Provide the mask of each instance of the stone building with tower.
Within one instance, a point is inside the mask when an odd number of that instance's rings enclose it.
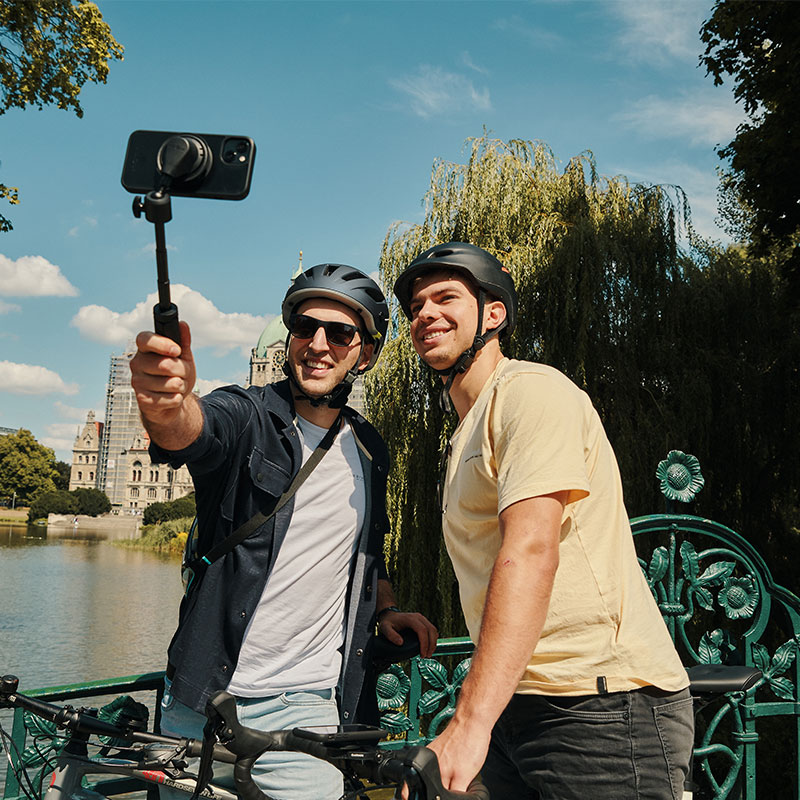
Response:
[[[77,436],[74,443],[69,485],[69,491],[80,488],[97,488],[100,455],[104,424],[95,420],[94,411],[88,411],[86,423]]]

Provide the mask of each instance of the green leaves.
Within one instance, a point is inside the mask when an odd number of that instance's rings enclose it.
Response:
[[[105,83],[108,73],[108,61],[122,58],[123,48],[114,38],[96,5],[85,0],[7,0],[0,7],[0,115],[12,107],[23,108],[30,105],[40,108],[52,103],[81,117],[83,113],[78,97],[85,82]]]
[[[782,700],[795,701],[795,687],[791,679],[782,676],[789,668],[797,657],[798,643],[794,638],[780,645],[771,659],[765,646],[761,644],[754,644],[753,649],[753,658],[757,667],[761,670],[768,685],[775,695]]]
[[[15,433],[0,437],[0,500],[7,503],[16,492],[16,505],[28,505],[42,493],[55,490],[55,481],[57,474],[55,467],[56,462],[54,453],[51,449],[39,444],[29,430],[21,429]]]

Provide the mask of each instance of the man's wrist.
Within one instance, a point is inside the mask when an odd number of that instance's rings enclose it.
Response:
[[[383,608],[377,612],[376,619],[379,623],[383,615],[389,612],[402,613],[398,607],[394,605],[390,605]]]

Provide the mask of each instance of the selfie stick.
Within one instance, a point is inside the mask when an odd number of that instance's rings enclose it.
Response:
[[[139,219],[143,211],[147,220],[153,223],[155,230],[158,297],[159,301],[153,309],[155,332],[171,339],[180,345],[181,341],[177,306],[171,302],[167,255],[164,225],[172,218],[170,196],[165,190],[155,190],[145,195],[144,203],[138,195],[133,202],[133,215]]]
[[[193,135],[173,135],[163,143],[158,154],[159,188],[145,194],[144,203],[138,195],[133,202],[133,213],[138,219],[144,210],[146,219],[155,225],[157,274],[159,302],[153,308],[155,332],[181,344],[177,305],[171,302],[169,284],[167,256],[164,225],[172,219],[170,195],[168,191],[174,181],[194,180],[207,174],[211,166],[211,156],[203,142]]]

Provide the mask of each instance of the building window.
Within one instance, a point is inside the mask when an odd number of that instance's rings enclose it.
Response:
[[[156,489],[154,488],[148,488],[147,493],[148,500],[149,499],[155,499],[156,497]]]
[[[80,470],[78,473],[78,481],[82,481],[82,473]]]
[[[170,489],[166,489],[164,494],[165,496],[165,500],[171,500],[171,494],[172,494]]]
[[[138,498],[139,496],[139,489],[137,488],[131,488],[130,492],[130,496],[133,498]]]
[[[89,475],[89,481],[93,481],[94,479],[94,472],[90,472]]]

